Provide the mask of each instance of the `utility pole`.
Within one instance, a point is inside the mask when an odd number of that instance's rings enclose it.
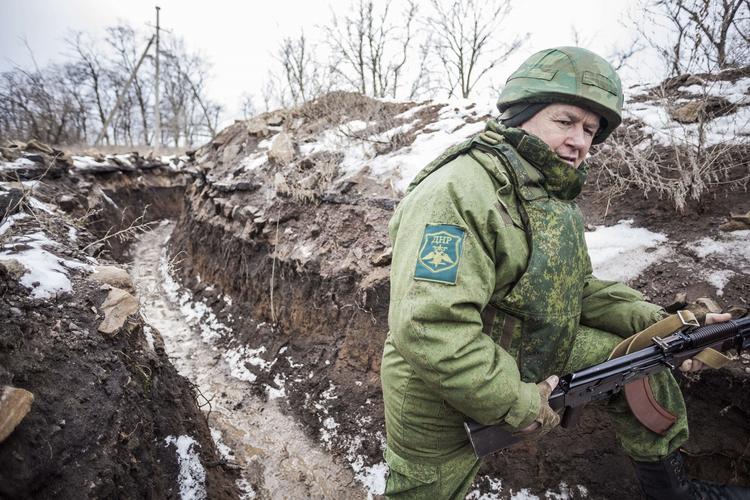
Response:
[[[161,144],[161,127],[160,104],[160,80],[159,49],[159,38],[160,24],[159,19],[160,7],[156,5],[156,27],[155,42],[156,46],[155,63],[155,127],[154,148],[154,152],[158,154]]]

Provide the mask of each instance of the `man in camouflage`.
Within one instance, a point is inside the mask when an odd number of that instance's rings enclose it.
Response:
[[[500,120],[488,122],[484,132],[447,150],[417,175],[388,225],[393,247],[389,332],[384,349],[381,375],[384,396],[387,439],[385,457],[390,469],[386,490],[387,498],[464,498],[480,465],[469,444],[462,425],[467,416],[483,424],[506,424],[529,438],[542,435],[560,422],[546,402],[560,375],[606,360],[619,342],[660,320],[665,314],[662,308],[644,301],[639,293],[622,284],[594,278],[585,243],[582,216],[574,201],[586,178],[585,158],[591,145],[601,143],[620,124],[623,96],[619,76],[603,58],[581,48],[562,47],[535,53],[511,75],[498,100]],[[608,403],[620,445],[632,459],[646,498],[701,498],[699,491],[714,491],[726,496],[741,492],[684,479],[678,448],[689,437],[684,402],[674,376],[666,371],[651,377],[651,389],[662,407],[677,417],[673,425],[661,435],[641,426],[620,396]],[[699,369],[699,362],[686,362],[684,369]]]

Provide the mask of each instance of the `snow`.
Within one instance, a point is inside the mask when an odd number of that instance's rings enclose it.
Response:
[[[56,208],[52,205],[43,202],[34,197],[29,197],[29,203],[32,208],[43,211],[49,214],[54,214]]]
[[[724,81],[708,82],[704,85],[682,86],[679,90],[702,96],[710,96],[723,97],[738,106],[735,112],[707,121],[704,125],[704,132],[703,146],[717,145],[742,140],[750,123],[750,96],[747,92],[750,87],[750,78],[740,78],[736,82]],[[671,146],[687,144],[698,145],[700,141],[699,124],[681,124],[671,118],[667,111],[667,106],[676,104],[668,98],[662,99],[658,98],[643,102],[630,103],[624,107],[624,118],[635,118],[643,122],[642,133],[652,135],[654,142],[664,146]],[[649,86],[642,86],[637,89],[642,93]],[[681,98],[678,103],[685,103],[690,101]]]
[[[392,184],[398,191],[403,192],[414,177],[422,168],[446,149],[456,143],[483,130],[484,122],[465,123],[469,119],[473,119],[478,116],[495,113],[494,104],[481,106],[472,101],[460,99],[459,100],[437,101],[418,105],[396,116],[396,120],[406,122],[377,134],[366,135],[363,131],[372,126],[373,122],[350,121],[334,129],[328,129],[299,146],[300,153],[305,156],[321,152],[339,152],[344,155],[339,164],[339,171],[342,179],[357,175],[367,168],[370,174]],[[375,144],[387,144],[393,137],[414,130],[418,134],[412,144],[383,155],[377,155]],[[441,106],[437,121],[427,124],[423,130],[418,130],[419,121],[413,118],[416,113],[428,106]]]
[[[34,166],[35,162],[30,160],[26,158],[21,157],[12,162],[0,161],[0,171],[7,170],[16,170],[26,168],[30,166]]]
[[[721,234],[718,239],[714,239],[706,237],[687,246],[701,259],[708,257],[723,258],[729,258],[739,260],[744,266],[746,271],[750,273],[750,230],[741,230]]]
[[[253,155],[249,156],[242,160],[240,166],[246,171],[253,171],[267,162],[268,162],[268,157],[266,153],[263,153],[259,155]]]
[[[82,269],[91,271],[91,266],[77,260],[60,258],[47,249],[60,247],[58,243],[48,238],[44,232],[38,231],[22,236],[17,236],[4,245],[0,251],[0,258],[8,258],[16,260],[28,270],[20,279],[20,283],[32,289],[31,295],[36,298],[48,298],[64,292],[72,292],[72,286],[68,274],[70,269]],[[17,252],[11,249],[17,245],[22,246],[23,250]]]
[[[171,301],[175,302],[186,319],[189,325],[196,327],[200,330],[203,341],[208,343],[222,336],[222,335],[231,333],[231,329],[227,326],[220,322],[214,313],[205,301],[198,302],[193,299],[193,294],[188,290],[182,288],[176,283],[172,277],[171,272],[172,263],[166,259],[166,246],[162,251],[159,268],[163,281],[164,290]]]
[[[145,334],[147,344],[151,352],[152,351],[153,352],[155,348],[154,340],[153,331],[152,327],[148,324],[144,324],[143,328],[144,336]]]
[[[207,493],[205,485],[206,473],[196,449],[198,445],[192,437],[186,435],[176,436],[168,436],[165,440],[167,446],[174,445],[176,449],[178,463],[180,471],[177,479],[182,500],[199,500],[207,498]]]
[[[222,432],[219,430],[212,427],[211,426],[210,430],[212,438],[217,449],[222,458],[227,461],[231,461],[235,459],[234,453],[230,447],[223,441]]]
[[[431,130],[435,132],[419,134],[411,145],[392,153],[374,158],[370,163],[371,171],[376,175],[390,174],[395,178],[394,186],[398,191],[403,193],[417,173],[447,148],[483,130],[485,125],[483,121],[464,125],[462,120],[449,118],[431,124]]]
[[[514,493],[512,489],[506,494],[502,494],[503,488],[501,479],[485,475],[481,478],[489,484],[488,492],[482,493],[477,489],[470,491],[466,497],[466,500],[499,500],[503,498],[509,498],[512,500],[540,500],[540,496],[534,495],[529,489],[524,488]],[[557,486],[557,491],[551,490],[547,490],[542,497],[546,500],[567,500],[575,498],[588,498],[588,491],[584,486],[576,485],[577,492],[573,492],[566,482],[562,482]]]
[[[71,158],[73,162],[73,166],[77,169],[84,171],[89,170],[96,169],[100,167],[106,167],[110,165],[105,161],[96,161],[93,157],[87,156],[83,156],[73,155]]]
[[[16,222],[24,219],[29,217],[27,214],[21,212],[8,216],[0,225],[0,237],[11,228]]]
[[[655,233],[643,228],[632,227],[633,220],[624,220],[613,226],[597,226],[596,231],[584,233],[586,240],[595,276],[601,279],[623,281],[628,281],[637,277],[650,265],[663,259],[672,253],[671,249],[665,245],[667,237],[660,233]]]
[[[721,270],[717,271],[704,271],[701,276],[710,284],[716,288],[716,293],[719,297],[723,296],[723,289],[729,281],[736,273],[730,270]]]

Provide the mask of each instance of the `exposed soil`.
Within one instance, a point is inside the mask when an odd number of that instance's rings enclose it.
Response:
[[[135,317],[113,336],[105,336],[96,330],[102,318],[95,312],[108,292],[82,279],[75,283],[75,293],[59,295],[53,299],[33,299],[0,264],[0,379],[0,384],[25,388],[34,394],[33,409],[0,447],[0,498],[179,498],[177,478],[180,470],[175,449],[165,441],[168,436],[190,435],[197,443],[204,464],[217,464],[218,458],[207,425],[196,404],[196,395],[186,380],[180,377],[164,353],[148,349],[142,320]],[[206,486],[213,498],[233,498],[237,494],[231,476],[215,465],[206,469]]]

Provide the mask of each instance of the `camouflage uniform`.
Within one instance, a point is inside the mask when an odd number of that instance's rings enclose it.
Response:
[[[523,131],[489,122],[485,132],[446,151],[416,176],[388,226],[393,248],[389,334],[385,342],[381,374],[384,397],[387,437],[386,460],[390,468],[386,496],[412,498],[463,498],[479,467],[462,428],[466,415],[483,424],[504,423],[519,429],[532,424],[542,404],[536,384],[551,374],[561,374],[603,361],[621,339],[641,330],[663,317],[663,309],[644,301],[638,292],[618,283],[593,278],[584,238],[582,216],[573,201],[585,180],[585,166],[576,170],[563,163],[542,141]],[[610,403],[619,441],[628,454],[638,460],[657,460],[675,449],[688,438],[684,403],[674,378],[666,371],[651,381],[655,397],[679,418],[665,436],[653,434],[638,423],[619,397]]]

